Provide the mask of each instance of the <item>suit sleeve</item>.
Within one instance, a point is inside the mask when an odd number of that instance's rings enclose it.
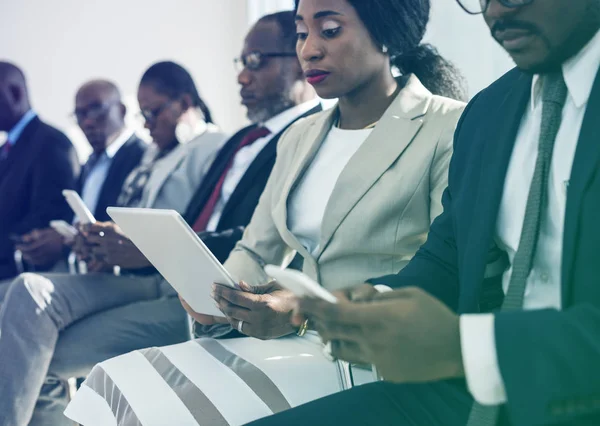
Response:
[[[238,241],[241,240],[245,227],[239,226],[235,228],[216,232],[209,232],[205,231],[197,234],[205,244],[220,262],[223,263],[228,257]]]
[[[551,310],[503,312],[495,315],[495,334],[498,360],[507,395],[509,412],[513,422],[516,426],[535,424],[597,424],[600,417],[600,369],[597,364],[600,359],[600,311],[596,306],[582,304],[563,311]]]
[[[24,234],[36,228],[46,228],[51,220],[64,220],[70,223],[73,214],[62,194],[63,189],[76,189],[80,166],[75,149],[66,137],[58,137],[51,141],[45,141],[45,146],[33,171],[29,205],[29,211],[14,227],[16,234]]]
[[[458,259],[454,229],[453,208],[453,191],[457,184],[457,180],[463,168],[459,145],[461,128],[470,108],[476,102],[477,96],[466,108],[457,125],[454,134],[454,156],[449,141],[445,146],[442,134],[442,144],[438,147],[439,153],[435,161],[432,172],[431,215],[435,216],[441,210],[440,214],[433,220],[426,242],[418,251],[410,262],[397,274],[371,279],[368,283],[385,285],[394,288],[399,288],[413,286],[419,287],[431,294],[453,309],[457,309],[459,289],[458,278]],[[446,187],[445,171],[442,171],[444,162],[450,162],[447,183]],[[442,191],[441,204],[435,199]]]
[[[299,123],[295,123],[282,135],[277,148],[277,157],[272,171],[249,224],[246,228],[242,238],[236,245],[224,265],[235,280],[243,280],[249,284],[254,286],[267,284],[268,278],[263,269],[265,264],[281,264],[286,257],[292,250],[283,240],[273,220],[273,205],[279,194],[279,189],[281,185],[281,180],[287,177],[290,162],[297,146],[295,142],[298,138],[293,136],[291,132]]]

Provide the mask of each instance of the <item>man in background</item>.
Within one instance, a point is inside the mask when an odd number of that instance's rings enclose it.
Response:
[[[15,256],[16,244],[24,245],[23,236],[36,229],[46,228],[52,220],[71,221],[72,213],[62,195],[62,189],[76,189],[76,182],[79,171],[79,162],[74,148],[69,140],[63,133],[41,121],[31,107],[26,81],[23,72],[13,64],[6,62],[0,62],[0,131],[8,132],[8,139],[0,148],[0,280],[15,276],[18,271]],[[52,266],[41,264],[42,269]]]
[[[141,348],[179,343],[189,338],[185,314],[174,290],[156,273],[141,278],[140,271],[151,265],[132,244],[123,241],[125,237],[116,233],[110,224],[98,224],[87,229],[88,238],[95,246],[94,258],[110,266],[117,265],[121,267],[121,277],[110,274],[91,274],[84,276],[27,274],[13,281],[8,295],[0,305],[0,330],[4,333],[0,345],[0,394],[6,397],[0,401],[0,424],[71,425],[70,421],[62,415],[68,401],[68,378],[85,376],[96,363]],[[249,222],[275,162],[277,142],[285,130],[297,120],[321,109],[313,89],[306,83],[295,53],[295,25],[293,12],[282,12],[262,18],[248,33],[239,62],[242,103],[247,107],[248,117],[253,124],[241,130],[224,145],[188,206],[185,219],[201,237],[220,260],[224,261]],[[127,303],[113,294],[120,292],[126,293],[139,286],[141,280],[155,282],[158,287],[168,289],[170,297]],[[36,296],[49,301],[48,308],[36,315]],[[221,329],[201,331],[215,335],[223,334]],[[95,300],[109,300],[100,309]]]
[[[83,85],[76,94],[74,116],[92,148],[93,152],[85,165],[77,182],[77,190],[85,203],[98,221],[110,220],[105,208],[115,206],[125,180],[131,171],[139,164],[147,146],[132,130],[126,128],[125,122],[126,108],[122,102],[120,92],[114,83],[104,80],[93,80]],[[41,267],[45,265],[54,265],[63,258],[67,248],[65,239],[51,227],[37,229],[22,237],[25,243],[17,247],[23,254],[23,258],[30,266]]]

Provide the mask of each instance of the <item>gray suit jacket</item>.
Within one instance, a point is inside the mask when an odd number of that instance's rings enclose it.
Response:
[[[139,207],[145,208],[168,209],[173,209],[183,214],[191,198],[201,183],[217,153],[227,139],[226,135],[219,132],[215,126],[209,125],[206,131],[189,142],[180,145],[154,165],[151,175],[145,187],[141,202]],[[156,145],[153,144],[148,150],[142,161],[151,161],[156,154]]]
[[[446,185],[455,127],[464,107],[460,102],[432,95],[415,76],[411,76],[368,138],[350,160],[340,176],[329,201],[323,219],[319,252],[313,257],[300,243],[290,231],[287,224],[287,203],[291,194],[327,136],[336,115],[335,110],[314,115],[296,123],[282,137],[279,143],[276,163],[253,217],[243,236],[224,265],[234,278],[257,286],[269,280],[263,270],[263,264],[280,264],[288,262],[297,251],[304,259],[303,272],[327,288],[333,290],[359,284],[370,278],[399,272],[425,241],[431,222],[442,211],[441,197]]]

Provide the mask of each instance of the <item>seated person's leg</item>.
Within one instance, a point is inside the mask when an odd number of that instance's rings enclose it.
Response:
[[[156,277],[140,278],[122,277],[106,274],[94,274],[82,276],[76,276],[65,274],[51,274],[43,276],[34,274],[22,274],[10,284],[0,308],[0,383],[0,394],[4,397],[0,401],[0,424],[27,424],[32,413],[50,363],[59,332],[76,321],[97,312],[137,301],[156,298],[160,291]]]
[[[370,425],[383,426],[465,426],[473,401],[462,383],[457,381],[428,384],[418,384],[400,385],[384,382],[378,382],[354,388],[349,391],[338,393],[251,423],[252,426],[309,425],[313,426],[324,425],[366,426]]]
[[[119,355],[141,348],[176,344],[188,340],[187,317],[178,298],[169,297],[159,299],[139,302],[109,310],[90,316],[70,326],[61,333],[49,368],[49,372],[29,426],[51,425],[56,426],[74,424],[62,415],[68,403],[68,396],[64,385],[69,377],[85,377],[95,364]]]

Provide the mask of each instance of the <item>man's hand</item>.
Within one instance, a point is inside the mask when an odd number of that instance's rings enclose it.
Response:
[[[22,243],[15,247],[22,252],[24,261],[34,266],[52,266],[63,257],[64,240],[62,236],[52,228],[47,228],[39,230],[36,229],[29,233],[22,236]]]
[[[151,266],[150,262],[144,256],[131,241],[125,235],[117,225],[112,222],[97,223],[86,226],[85,232],[87,244],[90,248],[92,264],[103,264],[111,268],[114,266],[119,266],[123,269],[140,269]]]
[[[397,382],[423,382],[460,377],[464,376],[460,342],[459,318],[437,299],[417,288],[404,288],[392,292],[375,294],[371,303],[354,303],[342,300],[339,304],[332,304],[318,299],[304,298],[299,301],[298,312],[310,320],[311,326],[319,332],[324,341],[331,341],[333,356],[353,363],[374,364],[385,380]]]
[[[281,337],[296,332],[295,328],[290,322],[290,315],[296,305],[297,298],[291,292],[282,288],[273,281],[263,286],[253,287],[243,282],[239,284],[240,290],[216,284],[213,288],[213,297],[233,328],[237,329],[239,322],[243,321],[243,333],[249,336],[265,340]]]

